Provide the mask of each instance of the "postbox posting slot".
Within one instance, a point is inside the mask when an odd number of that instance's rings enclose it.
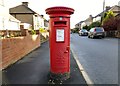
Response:
[[[56,42],[64,42],[65,39],[64,34],[65,36],[64,29],[56,29]]]
[[[55,27],[57,25],[62,25],[66,26],[67,24],[67,22],[65,21],[55,21],[54,23]]]

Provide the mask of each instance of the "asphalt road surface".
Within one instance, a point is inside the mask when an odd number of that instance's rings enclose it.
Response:
[[[87,73],[90,79],[91,79],[93,83],[98,84],[118,84],[118,40],[120,40],[120,39],[114,38],[95,39],[91,39],[86,36],[80,36],[77,34],[71,34],[71,47],[73,51],[74,51],[78,58],[84,69]]]

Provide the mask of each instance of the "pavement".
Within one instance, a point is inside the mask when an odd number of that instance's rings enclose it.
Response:
[[[72,53],[70,53],[70,63],[71,61],[70,68],[70,78],[68,80],[60,82],[60,83],[54,81],[49,78],[50,69],[49,54],[49,43],[48,41],[44,43],[38,48],[25,56],[25,57],[18,61],[14,64],[10,66],[4,70],[2,72],[2,82],[3,86],[5,84],[12,84],[10,85],[15,84],[39,84],[37,85],[44,84],[70,84],[68,85],[73,84],[79,84],[87,86],[86,82],[74,58]]]

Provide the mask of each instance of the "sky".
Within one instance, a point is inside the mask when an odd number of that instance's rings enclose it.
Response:
[[[74,14],[71,15],[71,28],[74,28],[76,23],[77,23],[84,20],[90,16],[88,15],[92,15],[93,17],[97,15],[98,14],[103,11],[103,2],[104,0],[4,0],[5,6],[9,8],[14,7],[21,4],[21,2],[29,2],[29,5],[28,6],[36,12],[41,15],[45,15],[43,16],[47,19],[49,19],[49,16],[46,14],[45,9],[50,7],[57,6],[64,6],[72,8],[75,10]],[[111,6],[118,5],[118,3],[120,0],[105,0],[105,7],[106,6]]]

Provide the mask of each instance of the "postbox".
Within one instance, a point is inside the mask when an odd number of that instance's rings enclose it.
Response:
[[[74,9],[67,7],[58,6],[56,7],[51,7],[46,9],[46,14],[48,14],[50,18],[49,24],[50,34],[49,32],[50,40],[49,38],[50,52],[50,77],[53,79],[64,80],[69,78],[70,76],[70,15],[74,13]]]

